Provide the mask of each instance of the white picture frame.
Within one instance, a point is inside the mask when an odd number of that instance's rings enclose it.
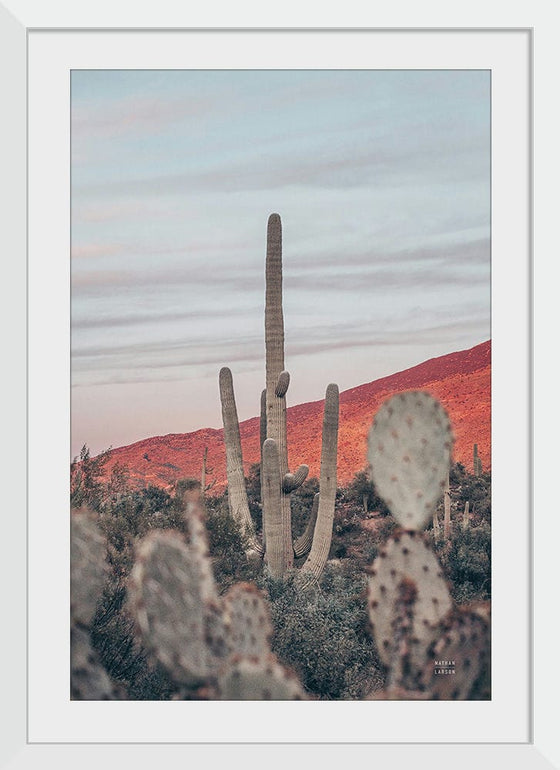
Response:
[[[97,30],[145,27],[144,35],[163,27],[174,31],[190,28],[218,28],[203,15],[165,9],[146,15],[134,9],[102,7],[69,10],[63,4],[12,2],[0,6],[3,92],[9,108],[1,142],[10,187],[3,183],[5,199],[13,214],[6,221],[5,234],[12,254],[4,306],[10,367],[15,374],[7,384],[6,402],[11,404],[10,438],[5,467],[13,462],[14,496],[8,498],[7,544],[3,583],[9,620],[5,637],[7,668],[3,699],[9,703],[5,748],[5,766],[29,767],[55,761],[60,767],[104,761],[134,761],[146,765],[158,758],[218,761],[234,756],[256,764],[266,760],[272,744],[277,758],[323,754],[334,762],[372,758],[404,767],[411,759],[444,768],[451,761],[459,768],[481,763],[507,762],[510,767],[536,768],[554,767],[558,757],[554,715],[555,672],[549,670],[554,646],[550,606],[554,603],[553,585],[546,585],[551,572],[553,537],[538,526],[540,490],[532,507],[529,494],[538,487],[531,466],[537,455],[531,440],[532,376],[529,347],[535,355],[540,347],[532,344],[531,272],[533,267],[531,251],[533,190],[531,171],[527,167],[524,189],[517,189],[517,205],[526,206],[527,237],[523,247],[527,271],[513,291],[527,292],[520,311],[522,382],[519,394],[527,399],[518,406],[521,434],[526,440],[520,483],[527,493],[527,532],[536,536],[536,557],[530,552],[530,534],[524,575],[528,597],[534,588],[528,621],[527,651],[530,655],[526,740],[503,740],[501,736],[478,742],[455,741],[448,735],[444,741],[383,740],[297,741],[284,741],[280,732],[272,730],[268,742],[262,733],[254,740],[210,739],[207,733],[199,740],[138,742],[125,733],[120,738],[102,742],[87,731],[88,711],[83,709],[83,740],[75,732],[71,740],[30,739],[29,714],[29,638],[38,639],[48,623],[66,622],[65,614],[28,611],[29,579],[38,564],[28,555],[37,553],[35,526],[38,489],[49,488],[53,478],[36,475],[38,451],[32,445],[41,435],[53,443],[44,454],[63,452],[67,438],[62,424],[59,437],[37,430],[33,408],[38,376],[48,378],[54,368],[69,369],[64,350],[67,339],[58,345],[53,358],[45,349],[38,360],[35,347],[28,348],[28,320],[36,290],[32,264],[27,261],[26,252],[38,229],[50,226],[48,219],[28,218],[27,157],[28,129],[27,100],[29,36],[77,35]],[[452,40],[458,33],[518,35],[525,40],[528,53],[525,69],[529,96],[533,95],[533,43],[536,28],[542,41],[542,61],[553,62],[555,53],[547,13],[534,9],[535,26],[485,24],[442,28],[436,21],[437,8],[423,7],[422,24],[414,13],[406,14],[407,26],[376,23],[373,29],[421,34],[431,30]],[[236,22],[225,12],[216,14],[225,35],[237,28],[254,26],[251,10],[236,9]],[[349,27],[363,31],[372,28],[369,20],[343,16],[324,24],[333,36]],[[527,162],[532,164],[532,102],[526,114]],[[69,269],[62,259],[51,274],[51,281],[64,281]],[[310,33],[316,24],[292,23],[286,16],[281,25]],[[116,716],[121,705],[133,712],[137,704],[103,704]],[[250,34],[264,35],[264,29],[279,31],[279,27],[263,20],[261,29]],[[545,329],[549,303],[536,315]],[[32,502],[32,517],[25,516],[24,497]],[[65,465],[55,483],[66,484],[67,469]],[[47,499],[44,516],[58,515]],[[27,425],[32,440],[28,446],[21,425]],[[515,334],[510,347],[519,347],[519,337]],[[54,467],[44,458],[49,474]],[[52,288],[43,284],[40,291],[49,292]],[[546,461],[539,472],[542,479]]]

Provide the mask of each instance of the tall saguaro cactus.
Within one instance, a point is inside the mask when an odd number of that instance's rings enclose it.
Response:
[[[270,214],[267,227],[265,316],[266,386],[261,398],[261,485],[263,516],[263,544],[258,543],[251,526],[244,479],[240,436],[231,371],[225,366],[220,372],[220,391],[226,448],[228,488],[228,496],[231,513],[249,533],[252,551],[264,554],[272,577],[282,578],[294,565],[294,557],[309,555],[301,570],[306,584],[318,579],[327,560],[332,537],[336,483],[339,402],[338,385],[330,384],[326,391],[322,446],[319,500],[313,504],[308,527],[303,536],[293,541],[291,519],[291,493],[305,481],[309,470],[307,465],[300,465],[294,472],[290,472],[288,463],[286,395],[291,377],[284,367],[284,325],[282,301],[282,229],[279,214]]]

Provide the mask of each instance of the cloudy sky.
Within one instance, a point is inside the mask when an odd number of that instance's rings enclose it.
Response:
[[[72,81],[72,456],[86,443],[94,453],[151,436],[222,426],[217,375],[224,364],[232,368],[240,419],[256,415],[264,379],[264,265],[267,217],[275,211],[283,222],[286,365],[291,374],[289,404],[321,399],[329,382],[337,382],[341,390],[399,371],[435,356],[468,348],[490,338],[490,75],[485,71],[227,71],[73,71]]]

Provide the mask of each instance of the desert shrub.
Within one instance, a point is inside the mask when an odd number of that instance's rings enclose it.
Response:
[[[262,513],[261,492],[260,469],[260,464],[256,463],[251,465],[248,476],[245,479],[247,494],[249,509],[255,528],[257,534],[262,533]]]
[[[106,465],[110,455],[110,448],[92,458],[88,447],[85,443],[81,450],[79,458],[75,458],[70,467],[70,498],[71,506],[75,508],[85,507],[98,512],[102,510],[108,493],[107,485],[103,480]]]
[[[367,470],[362,470],[355,474],[353,479],[343,492],[343,500],[354,505],[360,513],[366,514],[369,512],[379,513],[383,515],[389,515],[390,512],[385,503],[378,495],[373,481],[369,478],[369,474]]]
[[[367,610],[364,595],[365,579],[362,573],[332,564],[327,566],[318,590],[302,592],[293,576],[285,581],[276,581],[264,576],[263,585],[269,596],[274,629],[272,648],[282,662],[296,672],[308,692],[322,699],[359,699],[381,684],[382,678],[372,638],[368,631]]]
[[[450,470],[450,484],[452,500],[461,512],[468,500],[472,519],[474,523],[491,522],[491,474],[486,472],[477,477],[467,472],[461,463],[454,463]]]
[[[485,600],[491,597],[491,532],[490,525],[485,522],[477,526],[465,528],[453,527],[448,545],[439,541],[437,545],[438,555],[447,576],[451,584],[451,592],[455,601],[462,603],[474,600]]]
[[[206,524],[209,538],[209,550],[212,561],[214,576],[220,592],[225,592],[234,582],[253,581],[261,571],[261,566],[250,564],[247,559],[245,551],[246,547],[246,540],[242,533],[239,525],[230,514],[225,505],[214,510],[209,510]]]
[[[175,688],[165,673],[157,667],[151,664],[145,652],[136,639],[134,631],[134,623],[126,608],[126,588],[122,581],[112,579],[107,584],[93,620],[91,630],[91,639],[92,645],[99,655],[102,664],[113,681],[120,685],[124,700],[168,700]]]

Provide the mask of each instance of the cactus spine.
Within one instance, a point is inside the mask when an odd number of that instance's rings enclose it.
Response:
[[[304,534],[294,543],[292,537],[291,510],[291,493],[304,482],[309,470],[307,465],[302,465],[291,473],[288,464],[286,395],[291,377],[284,367],[284,325],[282,301],[282,229],[279,214],[270,214],[267,227],[265,315],[266,385],[261,397],[260,439],[261,447],[261,490],[263,514],[263,545],[257,543],[250,520],[244,479],[239,428],[231,372],[226,367],[220,371],[220,389],[226,449],[228,486],[230,490],[231,512],[253,535],[251,543],[254,550],[265,556],[271,576],[282,579],[294,565],[294,557],[310,556],[303,566],[304,583],[309,584],[319,577],[328,556],[332,535],[336,489],[336,467],[338,432],[339,395],[337,386],[331,383],[326,390],[321,460],[319,503],[313,506],[310,522]]]

